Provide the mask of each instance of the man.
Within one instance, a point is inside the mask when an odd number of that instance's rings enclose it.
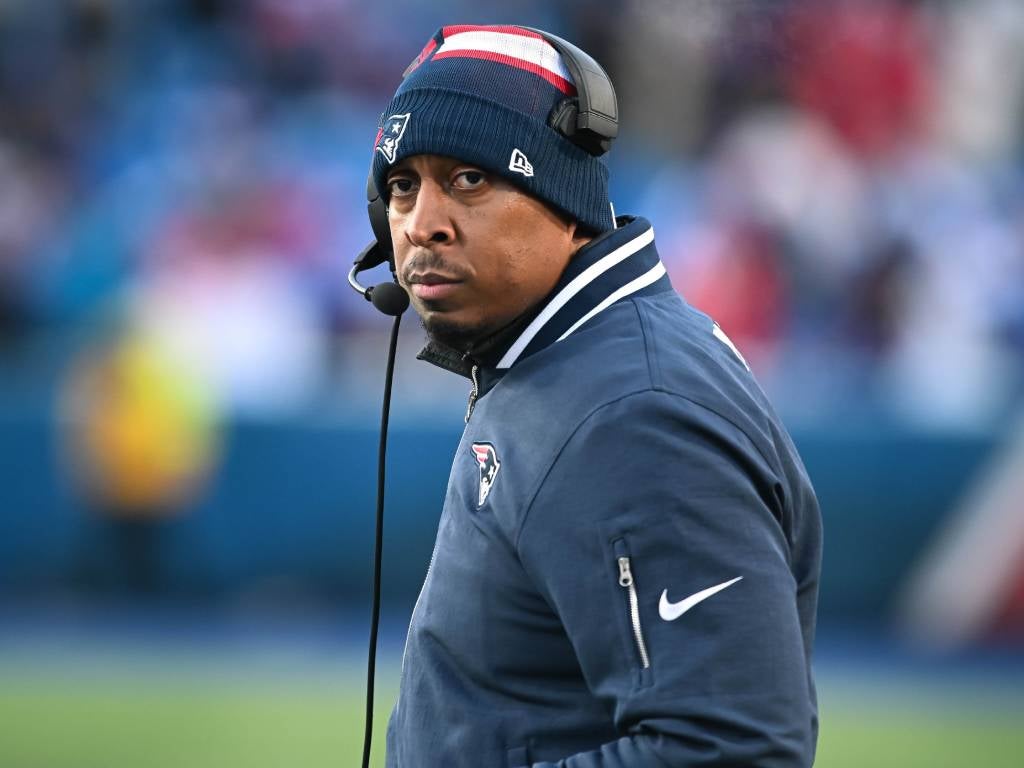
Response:
[[[548,125],[549,114],[576,92],[563,60],[541,35],[519,27],[459,27],[440,29],[413,64],[384,115],[374,154],[373,178],[387,201],[397,272],[430,337],[420,357],[472,380],[466,428],[456,454],[433,555],[407,638],[399,696],[389,727],[387,765],[397,768],[482,766],[594,768],[616,766],[805,766],[813,762],[818,720],[810,664],[820,558],[820,519],[816,500],[796,451],[737,350],[717,326],[675,294],[654,247],[651,225],[641,218],[611,218],[605,166]]]

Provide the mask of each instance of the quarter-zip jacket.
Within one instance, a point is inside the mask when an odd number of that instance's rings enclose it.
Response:
[[[388,767],[635,768],[674,766],[804,766],[812,764],[818,727],[811,664],[822,535],[817,501],[797,452],[739,353],[714,322],[677,296],[657,255],[650,223],[636,217],[581,249],[546,302],[467,357],[430,345],[420,356],[466,376],[475,365],[476,397],[453,463],[431,564],[410,622],[397,704],[388,727]]]

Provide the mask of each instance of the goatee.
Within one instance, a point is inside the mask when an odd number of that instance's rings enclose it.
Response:
[[[435,342],[463,353],[469,352],[478,342],[486,337],[492,330],[484,327],[467,326],[449,322],[443,319],[434,319],[428,322],[421,318],[421,323],[430,339]]]

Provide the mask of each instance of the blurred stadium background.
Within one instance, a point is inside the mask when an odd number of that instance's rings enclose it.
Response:
[[[716,318],[747,356],[793,432],[819,492],[827,531],[817,664],[822,721],[820,766],[1024,766],[1024,4],[1017,0],[565,0],[386,2],[347,0],[1,0],[0,5],[0,766],[40,767],[357,765],[361,734],[362,665],[368,614],[374,449],[386,323],[345,285],[350,260],[369,239],[362,192],[378,117],[406,65],[438,26],[453,22],[518,22],[546,28],[580,44],[606,66],[618,87],[624,129],[610,160],[615,208],[650,218],[677,289]],[[385,629],[378,733],[393,695],[404,627],[425,568],[468,387],[412,359],[423,334],[409,321],[402,339],[396,388],[385,568]]]

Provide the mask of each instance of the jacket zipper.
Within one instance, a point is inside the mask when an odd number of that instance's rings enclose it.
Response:
[[[471,369],[472,388],[469,397],[464,421],[468,423],[475,406],[479,392],[479,385],[477,375],[479,366],[475,363]]]
[[[643,669],[647,669],[651,666],[640,620],[638,598],[634,580],[631,569],[630,556],[619,556],[618,560],[619,572],[619,586],[627,590],[628,594],[631,622],[636,645],[642,664]]]

